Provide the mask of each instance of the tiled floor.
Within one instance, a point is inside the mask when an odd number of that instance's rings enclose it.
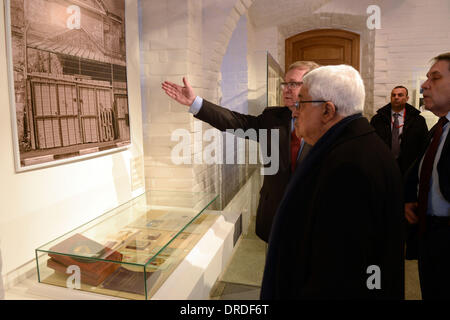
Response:
[[[262,279],[265,261],[266,249],[266,244],[254,234],[255,225],[253,219],[249,226],[248,233],[242,236],[237,245],[238,246],[230,262],[221,278],[216,283],[210,294],[210,298],[216,300],[259,300],[260,286]],[[420,300],[421,298],[417,267],[417,260],[405,260],[405,300]]]

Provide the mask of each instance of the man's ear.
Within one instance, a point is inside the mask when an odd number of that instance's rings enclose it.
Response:
[[[326,102],[323,107],[323,112],[324,120],[327,122],[331,120],[335,117],[337,111],[335,106],[334,103],[330,102]]]

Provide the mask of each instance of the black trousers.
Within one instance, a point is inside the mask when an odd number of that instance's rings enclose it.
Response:
[[[426,231],[423,235],[419,237],[419,253],[418,262],[420,283],[423,300],[438,299],[450,299],[450,227],[449,220],[430,217],[427,217]]]

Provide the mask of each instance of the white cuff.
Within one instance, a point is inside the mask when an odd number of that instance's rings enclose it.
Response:
[[[199,112],[202,106],[203,100],[201,97],[197,96],[196,97],[194,101],[190,107],[189,112],[195,115]]]

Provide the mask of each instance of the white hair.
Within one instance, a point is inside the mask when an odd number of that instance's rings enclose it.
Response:
[[[312,100],[324,100],[333,102],[337,109],[337,113],[344,117],[363,112],[365,97],[365,89],[363,81],[358,71],[349,65],[331,65],[329,66],[323,66],[313,70],[306,74],[303,79],[303,85],[307,87],[309,95],[312,97]]]

